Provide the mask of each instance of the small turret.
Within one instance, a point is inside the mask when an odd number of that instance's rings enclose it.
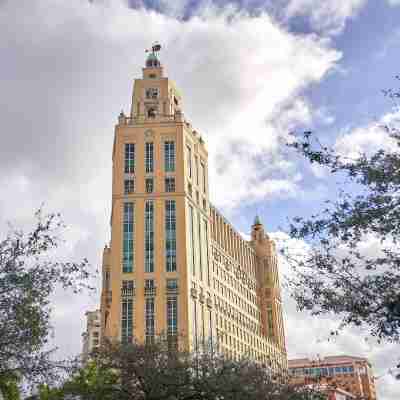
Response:
[[[253,242],[263,242],[265,238],[265,233],[263,225],[258,215],[256,215],[254,220],[254,224],[252,226],[251,237]]]

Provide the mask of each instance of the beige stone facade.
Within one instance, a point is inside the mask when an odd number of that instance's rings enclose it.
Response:
[[[130,116],[120,115],[115,130],[113,151],[111,239],[103,254],[103,286],[101,298],[102,331],[104,336],[121,340],[147,341],[160,334],[179,335],[182,347],[192,350],[201,349],[205,344],[236,358],[246,355],[279,369],[287,368],[284,330],[276,254],[274,243],[268,238],[258,218],[253,226],[251,241],[245,241],[209,201],[208,154],[202,136],[185,120],[182,110],[182,98],[174,83],[166,76],[154,50],[147,59],[142,78],[135,79]]]
[[[376,400],[376,395],[375,380],[370,362],[365,358],[349,356],[330,356],[321,359],[313,360],[306,358],[289,360],[289,372],[293,383],[298,383],[311,384],[315,382],[340,388],[349,392],[359,399],[368,400]]]

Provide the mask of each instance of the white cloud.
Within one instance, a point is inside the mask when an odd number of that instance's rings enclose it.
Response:
[[[315,0],[290,0],[286,9],[286,17],[289,19],[298,16],[303,16],[309,18],[312,27],[322,33],[330,35],[335,35],[342,32],[348,19],[355,17],[362,7],[366,4],[367,0],[327,0],[323,1]]]
[[[395,6],[400,5],[400,0],[387,0],[388,4],[392,6]]]
[[[381,149],[388,151],[394,151],[399,150],[395,140],[391,138],[386,128],[392,129],[396,128],[400,128],[400,111],[393,111],[382,116],[380,120],[367,125],[348,130],[336,139],[335,148],[337,152],[343,156],[354,159],[358,157],[363,153],[370,155]]]

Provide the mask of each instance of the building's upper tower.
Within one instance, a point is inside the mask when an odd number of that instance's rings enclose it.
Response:
[[[129,117],[122,112],[115,127],[113,154],[111,231],[111,244],[105,247],[103,255],[103,284],[101,309],[102,337],[126,341],[152,341],[156,335],[164,333],[171,337],[181,336],[184,349],[198,351],[208,344],[231,357],[248,356],[265,363],[271,361],[272,368],[281,369],[286,367],[286,359],[274,244],[265,233],[259,221],[254,225],[251,242],[245,241],[209,202],[208,155],[204,141],[201,136],[183,116],[181,96],[173,81],[165,76],[159,57],[160,45],[154,45],[147,56],[141,78],[135,79]]]
[[[102,319],[104,336],[129,341],[133,339],[143,341],[162,333],[178,334],[186,338],[186,348],[190,335],[188,302],[190,286],[189,273],[197,269],[200,277],[210,286],[208,238],[209,234],[208,157],[204,142],[200,136],[184,118],[181,108],[181,97],[173,81],[165,76],[159,57],[160,46],[154,44],[146,59],[142,77],[134,80],[130,117],[121,112],[114,134],[111,232],[111,244],[105,250],[103,261]]]
[[[171,80],[164,76],[163,68],[159,59],[158,53],[160,49],[160,45],[154,45],[148,55],[143,70],[142,79],[135,79],[130,116],[137,122],[152,121],[167,121],[175,118],[175,114],[180,114],[181,106],[181,97],[175,85]]]

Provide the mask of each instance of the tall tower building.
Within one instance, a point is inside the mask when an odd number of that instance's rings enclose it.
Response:
[[[159,45],[155,45],[149,54],[140,79],[135,78],[130,115],[120,114],[115,129],[113,152],[111,238],[103,253],[103,284],[101,302],[102,336],[125,341],[151,341],[158,334],[179,335],[180,345],[195,352],[206,345],[237,358],[245,355],[278,369],[287,368],[287,362],[275,243],[268,237],[258,217],[252,227],[251,241],[246,241],[209,201],[208,154],[202,137],[184,117],[182,110],[182,98],[174,82],[166,77],[158,56]]]

